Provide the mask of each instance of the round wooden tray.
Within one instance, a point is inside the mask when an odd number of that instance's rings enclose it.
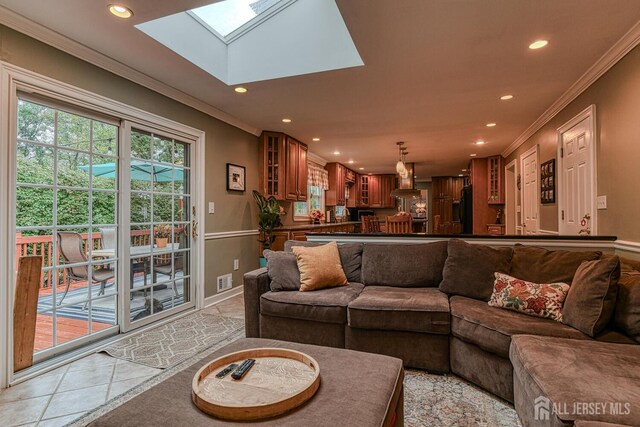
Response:
[[[304,403],[314,395],[320,384],[320,367],[313,358],[301,352],[279,348],[259,348],[235,352],[209,362],[198,371],[192,380],[192,400],[199,409],[208,414],[225,420],[254,420],[276,416],[291,410]],[[230,374],[220,380],[214,376],[231,363],[240,363],[249,358],[257,360],[254,365],[241,380],[237,381],[232,379]]]

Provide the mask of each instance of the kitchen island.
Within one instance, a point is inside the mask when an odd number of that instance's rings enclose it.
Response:
[[[304,223],[285,225],[277,228],[274,233],[275,239],[271,250],[280,251],[284,250],[284,242],[290,240],[307,241],[307,233],[354,233],[360,231],[360,221],[344,221],[346,222],[311,224]]]

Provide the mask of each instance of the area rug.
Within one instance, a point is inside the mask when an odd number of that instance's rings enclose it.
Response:
[[[107,347],[104,351],[113,357],[156,368],[165,369],[175,365],[211,347],[244,329],[244,320],[211,314],[206,314],[201,311],[141,333]]]
[[[426,426],[443,427],[469,427],[474,426],[493,427],[517,427],[521,426],[514,408],[504,401],[454,375],[433,375],[422,371],[412,370],[406,370],[404,383],[405,401],[405,426],[410,427]]]

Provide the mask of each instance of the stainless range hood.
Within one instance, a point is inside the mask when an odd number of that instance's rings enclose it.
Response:
[[[398,188],[393,190],[391,193],[391,197],[404,198],[402,199],[408,198],[421,197],[421,191],[414,188],[415,181],[414,178],[415,167],[414,163],[405,163],[408,173],[408,177],[405,179],[398,175]]]

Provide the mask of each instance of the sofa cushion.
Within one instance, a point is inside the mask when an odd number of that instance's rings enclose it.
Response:
[[[518,414],[524,419],[533,421],[534,401],[547,401],[550,412],[550,421],[533,425],[572,425],[573,421],[580,419],[634,425],[639,425],[640,403],[640,345],[609,344],[590,340],[576,340],[524,335],[513,337],[510,352],[510,359],[514,367],[515,404]],[[595,403],[602,405],[599,411],[584,405]],[[562,408],[554,412],[553,408]]]
[[[446,295],[435,288],[399,288],[384,286],[367,286],[354,301],[349,304],[348,311],[348,324],[353,328],[402,331],[448,334],[450,329],[449,301]]]
[[[273,316],[329,323],[347,324],[347,307],[350,302],[355,299],[365,286],[358,283],[349,283],[348,285],[339,287],[307,292],[292,291],[276,292],[267,292],[261,296],[260,309],[261,314]]]
[[[488,303],[489,306],[501,308],[521,312],[528,315],[544,318],[548,318],[557,321],[562,321],[562,315],[563,305],[569,289],[569,285],[562,283],[540,284],[529,282],[512,277],[508,275],[495,272],[495,278],[494,290]]]
[[[332,242],[316,247],[293,247],[292,251],[296,257],[298,267],[300,274],[300,291],[310,291],[339,286],[346,286],[348,281],[343,270],[336,242]]]
[[[602,253],[598,251],[580,251],[548,250],[544,248],[527,246],[516,244],[513,249],[514,250],[511,265],[510,275],[528,281],[538,283],[549,283],[560,282],[571,284],[575,273],[578,268],[583,261],[597,260],[601,257]]]
[[[425,244],[364,244],[362,259],[362,283],[367,286],[422,287],[436,287],[442,279],[443,266],[447,257],[447,241]]]
[[[450,295],[458,295],[488,301],[492,293],[495,272],[509,273],[511,259],[513,251],[510,247],[497,249],[482,245],[470,244],[460,239],[451,239],[448,244],[448,256],[445,263],[443,274],[443,279],[439,286],[440,290]]]
[[[295,254],[278,251],[265,250],[263,254],[267,261],[267,271],[270,281],[270,289],[275,292],[280,291],[297,291],[300,287],[300,275]]]
[[[618,284],[618,291],[616,304],[613,319],[613,323],[616,328],[632,338],[636,341],[640,343],[640,271],[627,270],[622,272]]]
[[[604,329],[611,319],[614,310],[620,273],[620,261],[618,257],[609,257],[604,259],[592,261],[584,261],[577,270],[571,287],[567,296],[563,310],[563,322],[593,337]]]
[[[453,335],[464,341],[477,345],[482,349],[505,358],[509,356],[509,348],[512,336],[519,334],[528,334],[583,339],[589,339],[586,335],[571,327],[549,319],[538,318],[497,308],[491,307],[485,302],[458,296],[450,298],[451,316],[451,331]]]
[[[342,267],[349,282],[361,282],[361,269],[363,245],[362,243],[349,243],[347,244],[339,244],[338,247]],[[311,242],[303,241],[289,240],[285,242],[284,248],[285,252],[291,252],[294,246],[312,247],[324,245],[326,243],[319,242]]]

